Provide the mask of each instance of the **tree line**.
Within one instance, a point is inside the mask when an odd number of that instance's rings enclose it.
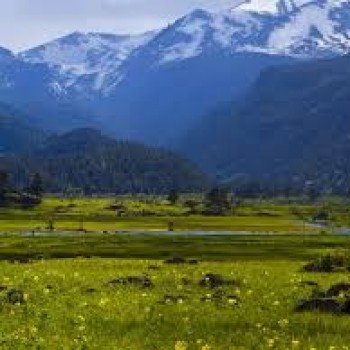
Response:
[[[31,207],[40,204],[42,200],[44,192],[44,187],[43,182],[41,176],[37,173],[32,176],[29,180],[29,185],[23,188],[17,188],[12,185],[10,179],[10,174],[6,171],[0,169],[0,207],[4,207],[12,205],[18,205],[24,207]]]

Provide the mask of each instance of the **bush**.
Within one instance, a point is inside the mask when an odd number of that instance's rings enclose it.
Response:
[[[329,254],[325,255],[310,263],[304,266],[304,271],[311,272],[332,272],[336,271],[349,269],[350,265],[350,256],[346,253],[342,253]]]

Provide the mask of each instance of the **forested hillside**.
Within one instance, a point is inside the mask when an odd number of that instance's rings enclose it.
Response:
[[[92,129],[78,129],[63,135],[55,136],[48,138],[39,149],[2,160],[5,168],[11,175],[12,181],[18,186],[27,186],[27,182],[31,175],[37,173],[41,175],[46,192],[75,192],[88,194],[99,193],[166,193],[172,190],[184,192],[200,191],[204,189],[208,183],[206,177],[189,161],[182,157],[171,152],[155,148],[147,147],[141,144],[119,141],[103,136],[99,131]]]
[[[312,183],[326,191],[348,193],[350,186],[350,56],[270,69],[264,72],[244,101],[238,105],[236,103],[220,108],[190,132],[180,148],[194,159],[205,169],[214,174],[222,181],[232,181],[244,178],[274,182],[282,181],[302,185]]]

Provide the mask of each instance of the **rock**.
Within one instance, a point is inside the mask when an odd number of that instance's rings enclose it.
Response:
[[[322,312],[337,313],[341,312],[342,308],[342,306],[337,300],[330,298],[314,298],[306,300],[301,300],[297,305],[295,308],[296,313],[297,312],[314,311]]]
[[[147,288],[153,287],[153,284],[150,278],[145,276],[126,276],[128,277],[123,277],[112,280],[107,283],[110,285],[132,285]]]
[[[25,302],[24,295],[23,291],[16,289],[12,288],[14,289],[9,290],[7,294],[7,299],[10,304],[22,304]]]
[[[343,304],[341,308],[341,312],[346,314],[350,314],[350,299],[348,298]]]
[[[172,257],[171,257],[165,260],[164,263],[169,264],[184,264],[186,263],[186,259],[180,256],[174,256]]]
[[[304,286],[316,287],[320,285],[317,282],[313,281],[300,281],[299,284],[299,286],[303,287]]]
[[[339,283],[332,286],[326,291],[326,296],[329,297],[337,297],[343,292],[349,292],[350,290],[350,283],[342,282],[344,283]]]
[[[232,280],[225,280],[225,279],[222,275],[218,274],[209,273],[205,275],[204,275],[202,279],[200,280],[199,285],[203,287],[207,287],[214,288],[220,287],[224,285],[234,285],[238,284],[234,281]]]
[[[303,270],[306,272],[331,272],[331,269],[327,270],[328,271],[323,271],[320,265],[316,262],[313,262],[306,264],[303,268]]]
[[[199,284],[203,287],[207,287],[214,288],[222,286],[225,284],[225,281],[222,275],[216,274],[209,273],[209,274],[204,275]]]

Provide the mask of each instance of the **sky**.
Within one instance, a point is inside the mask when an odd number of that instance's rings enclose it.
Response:
[[[87,32],[128,33],[139,33],[149,30],[162,28],[179,17],[197,8],[201,8],[215,11],[232,7],[238,0],[0,0],[0,45],[16,52],[35,46],[75,31]],[[266,8],[268,0],[253,0],[259,2],[259,7]]]

